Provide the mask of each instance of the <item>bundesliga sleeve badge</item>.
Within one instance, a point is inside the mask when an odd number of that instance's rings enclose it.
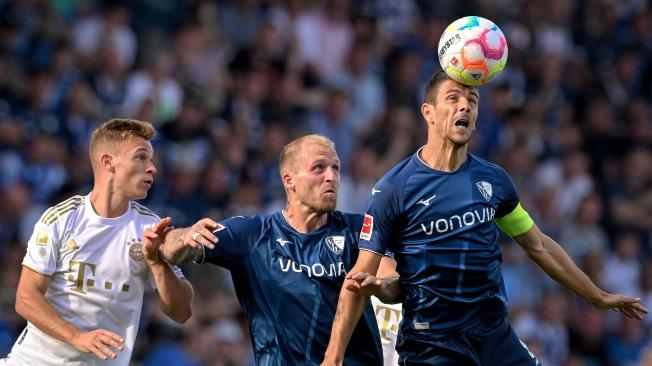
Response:
[[[365,215],[360,235],[360,239],[363,240],[370,240],[373,230],[373,220],[374,220],[373,216],[366,214]]]

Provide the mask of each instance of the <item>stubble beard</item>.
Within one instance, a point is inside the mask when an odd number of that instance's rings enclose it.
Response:
[[[334,211],[336,207],[337,201],[337,199],[325,198],[320,198],[322,199],[318,199],[316,203],[313,207],[314,211],[320,213],[326,213]]]

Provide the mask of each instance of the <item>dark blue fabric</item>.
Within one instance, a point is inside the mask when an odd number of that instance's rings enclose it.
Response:
[[[222,227],[214,232],[220,240],[214,249],[206,252],[205,261],[225,267],[231,271],[237,296],[248,318],[257,365],[320,365],[329,340],[340,291],[345,275],[352,267],[358,256],[357,236],[362,224],[362,216],[337,212],[329,213],[327,225],[307,234],[299,233],[287,223],[281,212],[268,215],[230,218],[221,222]],[[345,366],[363,366],[382,365],[382,353],[379,334],[371,305],[368,304],[355,330],[345,356]]]
[[[398,347],[400,355],[399,365],[412,366],[459,366],[463,365],[474,366],[535,366],[540,364],[536,358],[519,339],[508,322],[506,317],[498,317],[486,316],[475,327],[459,334],[453,334],[442,338],[430,340],[411,340]]]
[[[519,203],[519,196],[510,177],[502,168],[469,154],[466,160],[457,171],[449,173],[433,170],[420,160],[417,152],[388,172],[374,187],[368,202],[364,228],[361,233],[360,248],[382,254],[387,249],[394,253],[402,287],[404,316],[398,338],[427,340],[473,327],[479,318],[488,314],[502,316],[506,314],[506,297],[501,270],[501,250],[497,243],[499,232],[493,219],[510,213]],[[489,299],[491,306],[483,306]]]

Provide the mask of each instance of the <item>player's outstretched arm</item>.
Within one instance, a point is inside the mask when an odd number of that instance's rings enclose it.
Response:
[[[15,309],[18,314],[33,324],[43,332],[72,346],[81,352],[92,353],[104,360],[117,357],[116,351],[122,351],[124,339],[120,335],[104,329],[99,329],[87,332],[81,330],[61,318],[44,296],[49,286],[51,278],[23,266],[17,290]]]
[[[340,293],[338,304],[334,320],[330,339],[322,365],[342,365],[346,348],[363,310],[368,298],[363,292],[358,282],[350,278],[349,273],[344,281],[344,285]],[[369,251],[361,250],[356,263],[350,273],[377,273],[381,259],[381,255]]]
[[[184,279],[178,277],[167,262],[163,260],[160,251],[161,240],[146,240],[143,244],[143,254],[152,274],[155,283],[159,301],[159,305],[163,313],[178,323],[183,323],[191,317],[192,313],[192,309],[193,289],[189,282]],[[164,237],[166,233],[172,230],[170,224],[172,218],[166,217],[153,226],[148,234],[150,239],[153,237]]]
[[[618,311],[631,318],[642,319],[648,310],[640,304],[641,299],[622,295],[607,293],[596,286],[588,277],[571,259],[558,243],[541,232],[537,226],[535,224],[526,232],[513,238],[521,246],[529,257],[552,278],[568,289],[581,297],[596,308]]]
[[[144,246],[148,243],[154,243],[151,245],[158,245],[162,258],[169,263],[174,264],[180,264],[192,261],[196,261],[202,258],[204,251],[203,246],[212,249],[219,239],[211,232],[219,226],[218,223],[208,218],[203,218],[189,228],[174,229],[167,232],[164,228],[159,234],[148,228],[145,232]]]
[[[382,257],[378,271],[375,276],[365,272],[349,272],[348,278],[358,284],[354,286],[352,282],[348,282],[344,285],[346,289],[367,296],[375,296],[381,301],[386,304],[393,304],[401,302],[401,292],[399,284],[399,275],[396,271],[396,263],[394,259],[390,257]]]

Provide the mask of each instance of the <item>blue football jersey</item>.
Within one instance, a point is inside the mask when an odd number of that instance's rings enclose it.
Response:
[[[222,221],[215,233],[219,241],[213,250],[206,250],[204,261],[225,267],[231,271],[236,293],[242,307],[248,318],[257,365],[320,365],[328,344],[339,295],[347,271],[351,269],[358,256],[358,235],[362,222],[362,215],[347,214],[336,211],[328,214],[327,224],[311,233],[299,233],[287,223],[282,213],[244,217],[239,216]],[[345,356],[345,365],[382,365],[382,352],[379,334],[371,304],[367,304],[362,317],[356,328]]]
[[[455,332],[461,332],[473,327],[480,317],[491,314],[506,315],[506,297],[501,271],[501,250],[497,243],[499,232],[493,219],[510,213],[519,203],[518,194],[510,177],[502,168],[469,154],[467,159],[457,171],[449,173],[432,169],[419,159],[418,152],[397,165],[377,182],[367,203],[367,209],[360,237],[360,248],[382,254],[387,248],[394,253],[404,300],[404,315],[399,336],[399,344],[405,336],[417,339],[430,339]]]

